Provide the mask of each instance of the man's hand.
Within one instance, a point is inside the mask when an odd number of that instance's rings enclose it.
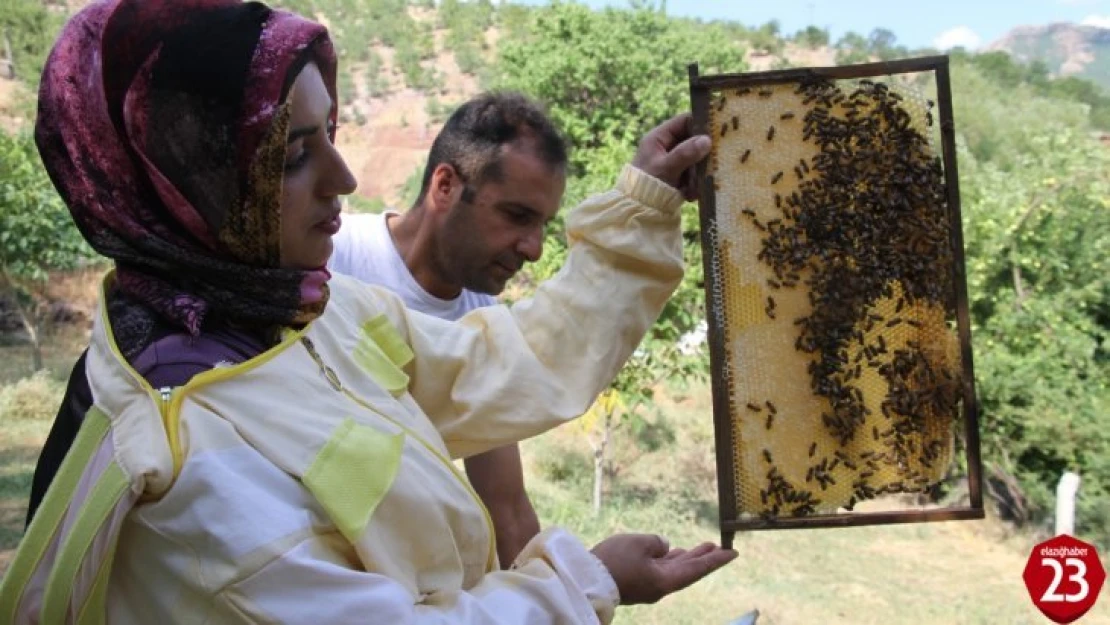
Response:
[[[672,593],[685,588],[723,566],[737,557],[737,551],[721,549],[711,543],[705,543],[688,551],[680,548],[670,549],[666,540],[656,535],[634,534],[623,534],[610,537],[596,546],[591,550],[606,566],[618,586],[621,605],[651,604]]]
[[[707,135],[692,135],[690,128],[692,124],[692,116],[688,112],[676,116],[653,129],[644,136],[632,161],[632,165],[682,192],[684,199],[691,201],[697,198],[693,167],[710,153],[711,141]]]

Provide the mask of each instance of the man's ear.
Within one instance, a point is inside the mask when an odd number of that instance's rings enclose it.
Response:
[[[427,196],[429,203],[428,209],[438,212],[446,212],[458,202],[465,185],[457,171],[452,165],[445,163],[439,163],[433,171]]]

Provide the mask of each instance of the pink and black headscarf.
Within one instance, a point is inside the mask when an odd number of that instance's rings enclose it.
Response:
[[[86,7],[67,24],[47,62],[40,89],[36,141],[47,170],[82,233],[95,250],[115,261],[118,288],[137,310],[124,311],[122,318],[138,313],[196,335],[210,319],[224,319],[246,328],[305,324],[322,312],[328,298],[327,269],[297,270],[280,268],[280,198],[289,115],[287,96],[293,80],[307,62],[317,63],[334,101],[336,57],[325,27],[293,14],[238,0],[100,0]]]

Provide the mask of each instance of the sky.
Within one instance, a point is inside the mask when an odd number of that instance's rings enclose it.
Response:
[[[896,35],[898,44],[913,48],[930,47],[945,50],[960,45],[970,50],[990,44],[1015,26],[1047,24],[1057,22],[1083,23],[1110,28],[1110,0],[933,0],[929,2],[907,2],[903,0],[672,0],[667,0],[667,14],[710,19],[729,19],[751,26],[757,26],[778,19],[782,34],[791,34],[812,24],[829,29],[833,42],[849,30],[866,36],[873,28],[886,28]],[[628,7],[628,0],[578,0],[594,7],[608,6]],[[529,4],[547,4],[542,0],[525,0]]]

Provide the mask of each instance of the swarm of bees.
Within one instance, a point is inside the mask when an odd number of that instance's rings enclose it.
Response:
[[[723,321],[729,375],[738,502],[742,513],[767,518],[814,515],[853,509],[857,503],[884,494],[924,491],[942,478],[951,461],[961,399],[959,344],[949,322],[954,319],[953,253],[943,171],[929,139],[933,104],[877,81],[813,80],[720,92],[710,111],[711,128],[719,128],[709,166],[716,184],[717,296]]]

